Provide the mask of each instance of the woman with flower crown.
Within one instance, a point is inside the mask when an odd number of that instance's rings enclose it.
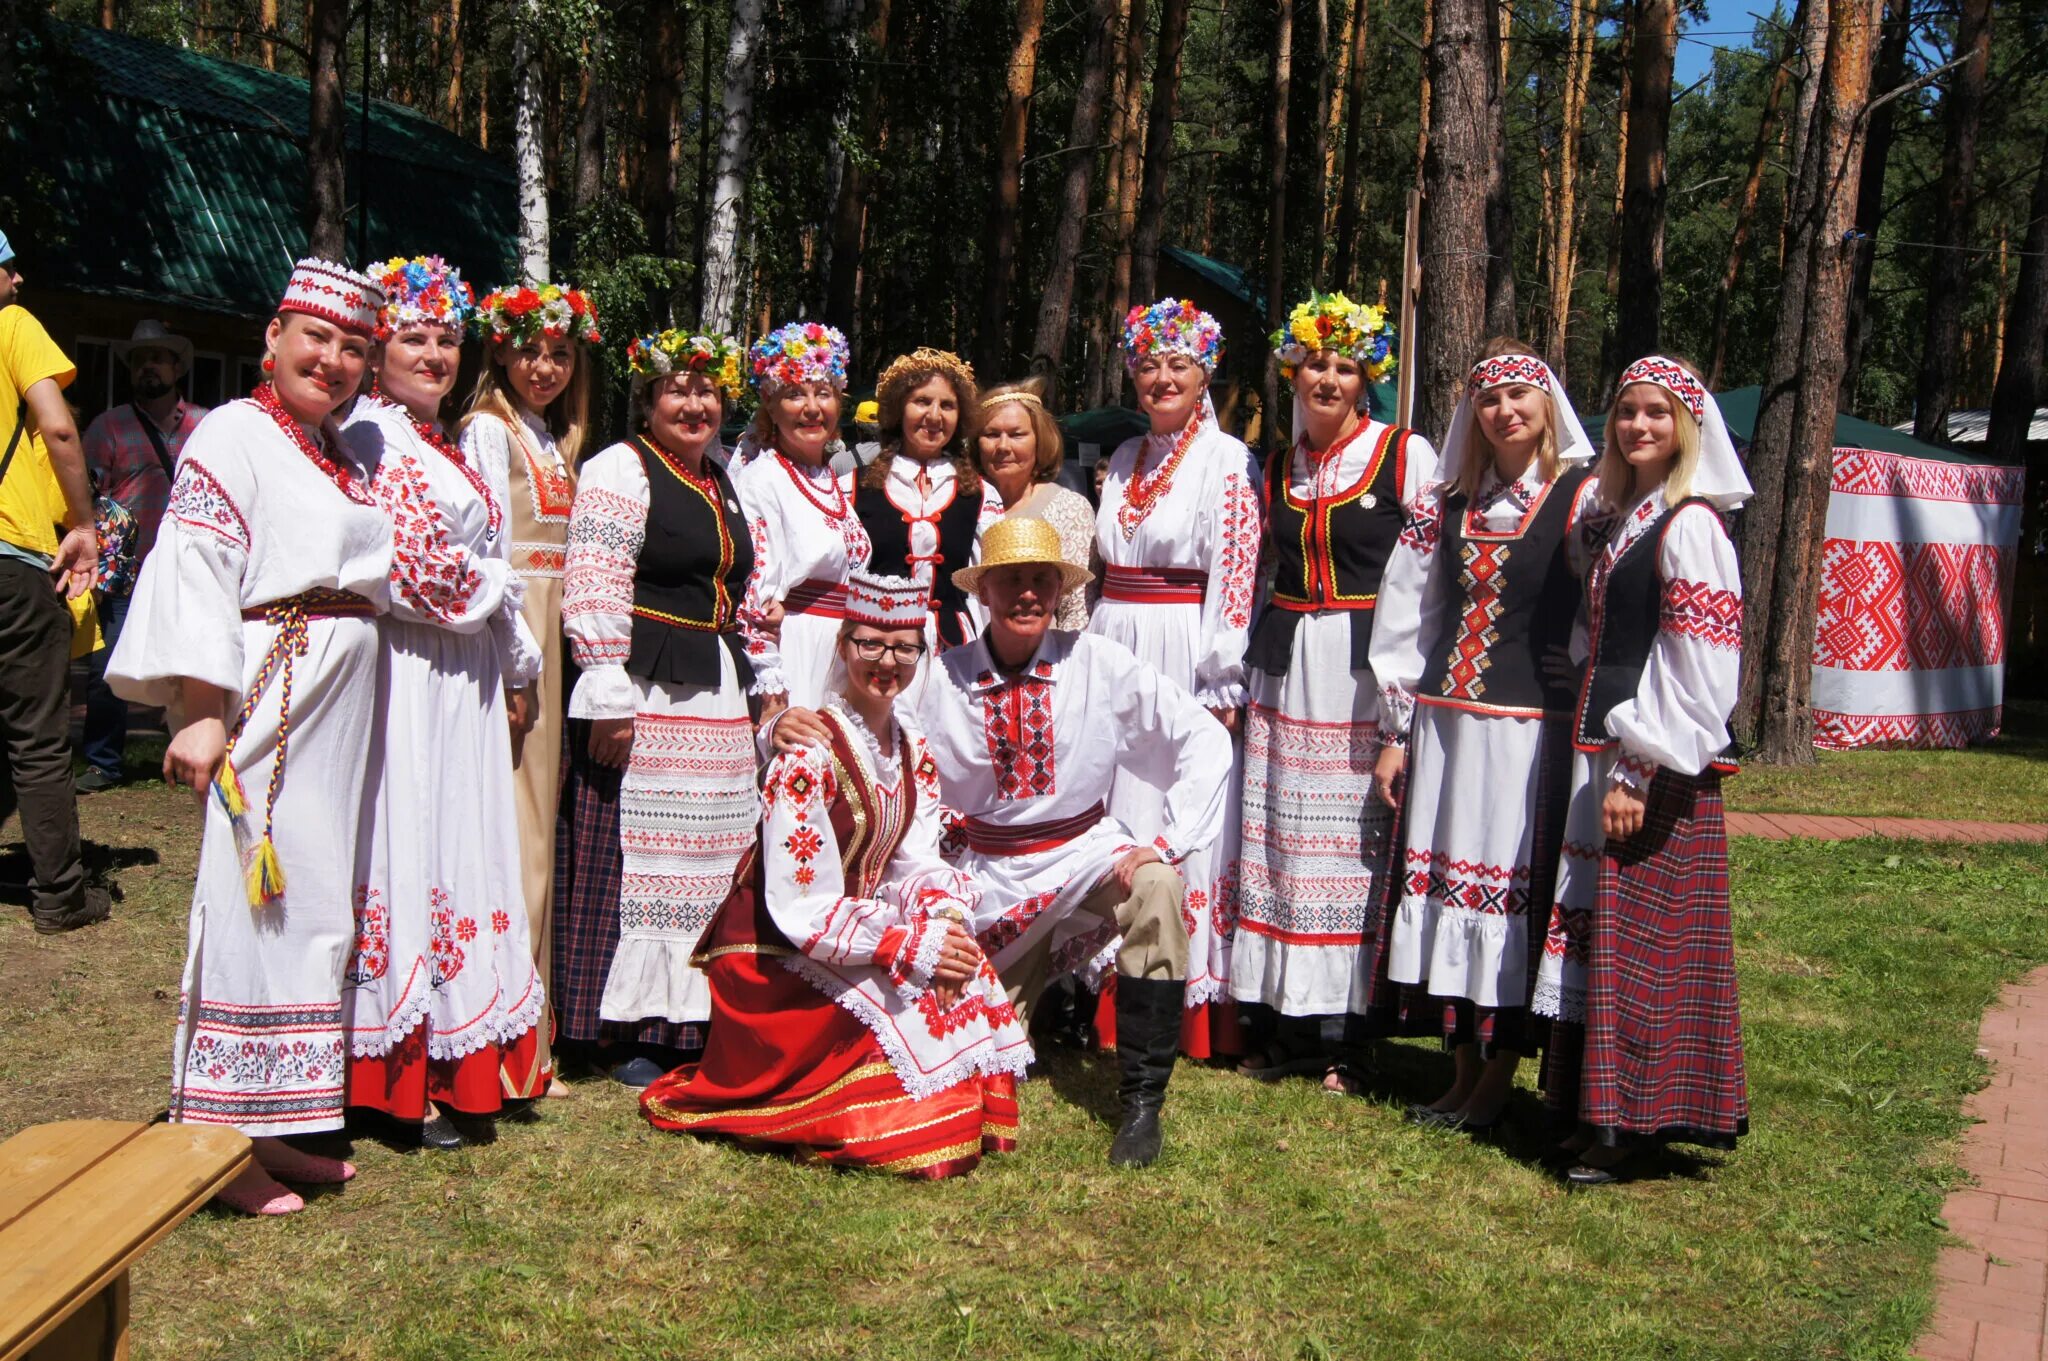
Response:
[[[1015,1083],[1033,1055],[1004,988],[968,928],[979,897],[974,882],[939,858],[940,800],[936,762],[900,701],[927,651],[929,589],[922,582],[854,571],[846,584],[830,669],[815,722],[823,738],[780,754],[765,773],[760,831],[697,948],[715,1017],[704,1057],[656,1081],[642,1097],[643,1112],[656,1127],[787,1151],[801,1158],[929,1180],[965,1174],[987,1153],[1016,1147]]]
[[[331,417],[360,387],[381,297],[373,281],[341,265],[310,258],[297,264],[266,333],[265,381],[249,398],[213,409],[186,443],[155,547],[140,572],[126,626],[107,666],[107,680],[123,698],[170,707],[180,719],[166,750],[164,776],[203,797],[204,822],[173,1060],[170,1120],[235,1126],[253,1138],[255,1161],[219,1197],[244,1213],[289,1214],[305,1202],[278,1182],[334,1183],[354,1176],[352,1165],[296,1150],[282,1138],[341,1127],[345,1077],[342,990],[355,932],[350,906],[380,650],[375,616],[389,598],[394,534]]]
[[[760,451],[733,478],[750,531],[753,562],[741,615],[754,674],[751,691],[763,697],[761,717],[765,724],[789,704],[814,709],[822,700],[844,606],[846,574],[869,563],[872,543],[855,508],[854,472],[835,473],[828,462],[837,437],[847,377],[848,342],[837,329],[815,322],[790,322],[755,343],[750,352],[750,379],[762,402],[749,431]],[[767,626],[780,608],[779,629]]]
[[[502,556],[504,513],[476,466],[446,437],[441,412],[456,379],[462,338],[475,309],[470,287],[441,257],[400,257],[371,271],[384,295],[371,362],[376,384],[351,410],[344,436],[372,475],[371,492],[394,520],[396,551],[392,613],[379,623],[385,642],[353,892],[357,931],[343,995],[348,1058],[348,1102],[416,1127],[426,1147],[459,1148],[463,1136],[449,1116],[490,1117],[505,1099],[537,1096],[549,1078],[537,1055],[545,1002],[519,897],[512,769],[504,691],[534,680],[541,657],[520,613],[524,585]]]
[[[1370,385],[1392,370],[1391,331],[1383,311],[1338,295],[1312,295],[1271,338],[1280,373],[1293,386],[1293,440],[1269,459],[1264,477],[1268,549],[1276,574],[1249,643],[1239,916],[1231,963],[1231,996],[1247,1007],[1263,1042],[1239,1070],[1267,1080],[1296,1072],[1316,1072],[1332,1092],[1358,1091],[1349,1059],[1362,1041],[1372,988],[1370,939],[1377,929],[1393,831],[1393,813],[1373,795],[1372,775],[1379,748],[1378,686],[1367,660],[1384,570],[1412,507],[1436,475],[1436,452],[1420,436],[1371,418],[1366,409]]]
[[[522,892],[539,971],[548,978],[555,836],[563,743],[561,618],[562,578],[576,467],[589,427],[590,349],[601,342],[596,312],[583,292],[551,283],[508,286],[485,296],[473,324],[487,342],[487,352],[459,432],[462,452],[483,473],[506,518],[502,551],[526,585],[524,618],[542,653],[542,669],[535,683],[509,692]],[[555,1082],[548,1092],[562,1096],[568,1089]],[[551,1062],[543,1045],[541,1062]]]
[[[738,607],[753,563],[750,541],[737,493],[722,466],[719,434],[726,403],[740,397],[742,348],[731,338],[669,330],[634,340],[627,349],[638,433],[593,455],[581,472],[569,527],[562,623],[579,673],[569,700],[571,758],[563,805],[571,839],[555,921],[555,1005],[562,1041],[605,1047],[605,1065],[619,1081],[640,1088],[701,1044],[712,1006],[708,984],[689,957],[753,838],[759,812],[747,691],[753,676],[738,629]]]
[[[1260,515],[1250,450],[1220,429],[1207,389],[1223,350],[1221,329],[1215,318],[1185,300],[1165,299],[1130,310],[1123,332],[1124,357],[1151,433],[1123,442],[1110,457],[1095,529],[1104,577],[1087,629],[1116,641],[1194,694],[1229,731],[1236,734],[1246,693],[1244,660],[1250,629],[1260,538]],[[1232,796],[1222,837],[1179,867],[1186,883],[1185,915],[1191,919],[1183,1042],[1190,1057],[1240,1052],[1234,1009],[1226,995],[1238,894],[1237,792],[1242,768],[1234,762],[1228,783]],[[1143,839],[1151,840],[1163,830],[1165,792],[1174,782],[1169,752],[1158,765],[1123,768],[1118,774],[1107,811]]]
[[[1436,1101],[1411,1107],[1410,1119],[1426,1126],[1483,1130],[1500,1119],[1520,1057],[1539,1047],[1529,1005],[1560,849],[1570,750],[1569,719],[1579,677],[1570,650],[1583,573],[1603,522],[1587,464],[1593,452],[1560,381],[1526,344],[1502,337],[1488,343],[1473,366],[1446,435],[1437,485],[1420,501],[1387,566],[1368,658],[1379,685],[1382,748],[1373,772],[1377,795],[1403,815],[1405,845],[1398,884],[1374,946],[1387,983],[1372,1000],[1389,1025],[1438,1032],[1456,1062],[1451,1084]]]

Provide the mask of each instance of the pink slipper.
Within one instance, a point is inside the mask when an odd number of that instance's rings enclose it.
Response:
[[[347,1161],[304,1152],[287,1144],[273,1141],[258,1146],[257,1157],[259,1163],[272,1178],[311,1184],[335,1184],[347,1182],[356,1176],[357,1169]]]
[[[304,1209],[306,1203],[299,1195],[280,1185],[258,1166],[247,1169],[216,1194],[216,1199],[243,1214],[255,1216],[276,1216],[294,1213]]]

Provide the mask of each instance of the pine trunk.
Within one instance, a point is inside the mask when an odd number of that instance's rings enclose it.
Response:
[[[260,30],[266,34],[275,33],[279,25],[279,13],[277,0],[260,0],[258,15]],[[276,44],[267,38],[260,43],[261,61],[264,68],[275,71],[276,67]],[[451,31],[459,26],[460,0],[451,0]],[[457,68],[459,85],[459,60]],[[456,46],[459,53],[459,38]]]
[[[849,160],[838,187],[832,220],[826,317],[852,339],[858,335],[858,295],[864,248],[869,159],[864,155]],[[876,106],[880,96],[881,58],[886,50],[891,14],[891,0],[872,0],[851,124],[856,145],[864,150],[871,144]]]
[[[1722,277],[1717,287],[1712,326],[1712,356],[1707,375],[1709,389],[1718,390],[1725,361],[1729,314],[1733,291],[1741,274],[1773,137],[1773,125],[1789,79],[1791,54],[1786,52],[1775,68],[1754,141],[1749,168],[1738,203],[1736,219]]]
[[[762,35],[763,0],[734,0],[730,16],[723,98],[723,118],[704,259],[705,285],[700,324],[714,333],[738,334],[742,323],[742,265],[739,248],[739,222],[750,162],[756,63]]]
[[[1330,0],[1341,6],[1341,21],[1336,44],[1336,70],[1327,87],[1331,97],[1326,99],[1326,125],[1323,132],[1323,181],[1326,187],[1340,184],[1339,152],[1343,144],[1346,112],[1348,108],[1353,55],[1352,51],[1354,31],[1360,16],[1351,0]],[[1338,208],[1338,197],[1326,193],[1326,210],[1322,225],[1322,234],[1334,241]],[[1336,286],[1341,292],[1344,286],[1339,282]]]
[[[1503,3],[1488,5],[1486,13],[1490,43],[1499,53],[1499,64],[1491,68],[1486,114],[1489,146],[1486,198],[1486,329],[1491,335],[1512,335],[1518,332],[1514,262],[1514,235],[1511,187],[1508,174],[1505,82],[1509,12]]]
[[[1487,198],[1496,129],[1489,95],[1497,80],[1493,0],[1432,0],[1432,36],[1426,56],[1433,103],[1425,159],[1420,249],[1421,297],[1418,315],[1427,319],[1428,333],[1420,339],[1414,427],[1433,434],[1446,429],[1468,370],[1485,339],[1487,316]]]
[[[1786,351],[1796,357],[1794,368],[1771,376],[1789,392],[1790,420],[1779,417],[1768,432],[1760,420],[1750,466],[1761,500],[1776,500],[1780,509],[1768,566],[1744,557],[1746,670],[1758,673],[1755,759],[1766,764],[1809,764],[1813,759],[1812,664],[1826,507],[1833,466],[1834,429],[1844,357],[1844,336],[1853,253],[1844,237],[1854,223],[1874,47],[1884,0],[1827,0],[1827,41],[1806,158],[1814,182],[1795,230],[1799,243],[1787,256],[1799,255],[1808,275],[1799,306],[1782,308],[1773,358]],[[1742,525],[1745,551],[1757,535],[1747,514]],[[1776,450],[1757,449],[1781,430],[1786,438]],[[1763,480],[1769,467],[1780,474],[1775,484]]]
[[[518,275],[523,280],[539,284],[550,277],[549,217],[545,177],[545,157],[542,144],[540,63],[534,30],[539,20],[539,0],[521,0],[514,19],[511,57],[513,70],[512,115],[519,218],[518,245]]]
[[[587,227],[589,216],[598,204],[604,190],[606,86],[603,74],[603,35],[600,29],[585,43],[578,99],[576,133],[576,173],[573,202],[573,210],[578,227]]]
[[[985,372],[999,372],[1008,362],[1009,301],[1015,274],[1021,192],[1021,169],[1027,142],[1030,102],[1034,92],[1037,61],[1045,14],[1046,0],[1017,0],[1016,35],[1008,67],[991,210],[987,253],[989,272],[977,336],[977,362]]]
[[[2043,139],[2041,163],[2033,186],[2017,284],[2005,313],[2006,343],[1993,395],[1986,453],[1994,462],[2012,464],[2022,461],[2041,382],[2045,343],[2048,339],[2048,136]],[[2028,506],[2040,505],[2038,493],[2028,497]],[[2038,484],[2042,470],[2035,468],[2033,480]]]
[[[308,192],[304,216],[309,254],[333,261],[346,260],[344,120],[346,116],[342,71],[348,23],[348,0],[313,0],[311,7],[310,51],[311,70],[307,149]]]
[[[1968,59],[1952,73],[1943,106],[1945,129],[1941,178],[1939,221],[1948,240],[1970,242],[1975,218],[1974,166],[1990,45],[1991,0],[1962,0],[1953,55]],[[1946,443],[1948,416],[1955,400],[1961,356],[1962,314],[1968,295],[1968,254],[1958,250],[1928,251],[1928,281],[1925,326],[1916,396],[1913,435],[1919,440]]]
[[[1840,407],[1853,413],[1869,331],[1868,301],[1875,260],[1875,238],[1883,219],[1885,187],[1889,156],[1894,137],[1894,118],[1899,101],[1889,100],[1872,111],[1866,129],[1856,222],[1859,239],[1851,284],[1846,340],[1847,352]],[[1873,88],[1881,94],[1897,87],[1906,80],[1906,58],[1910,35],[1910,0],[1890,0],[1878,55]]]
[[[1315,78],[1314,103],[1307,111],[1307,127],[1311,140],[1307,162],[1310,182],[1307,186],[1309,211],[1301,217],[1310,239],[1309,276],[1315,287],[1321,287],[1328,244],[1323,228],[1328,212],[1328,119],[1325,114],[1330,105],[1330,39],[1327,0],[1305,0],[1311,22],[1311,40]]]
[[[1568,372],[1568,341],[1577,258],[1579,215],[1579,160],[1597,15],[1595,0],[1571,0],[1565,79],[1561,102],[1560,133],[1547,288],[1550,306],[1547,343],[1551,367],[1562,380]]]
[[[1268,214],[1265,244],[1267,257],[1266,318],[1268,329],[1277,329],[1282,323],[1287,305],[1285,259],[1289,104],[1292,76],[1293,0],[1275,0],[1277,13],[1272,53],[1268,145]],[[1276,365],[1266,364],[1260,420],[1261,445],[1268,451],[1278,446],[1282,434],[1279,418],[1279,380]]]
[[[1624,181],[1618,290],[1616,296],[1616,365],[1621,366],[1661,348],[1662,283],[1666,197],[1666,147],[1672,99],[1671,86],[1677,35],[1677,0],[1639,0],[1631,65],[1630,133]]]
[[[1619,287],[1623,208],[1627,181],[1626,169],[1631,138],[1630,113],[1632,102],[1632,58],[1637,22],[1637,5],[1626,1],[1621,5],[1623,27],[1619,40],[1620,90],[1613,206],[1608,225],[1605,270],[1605,294],[1610,299],[1615,296]],[[1616,357],[1618,350],[1615,328],[1611,321],[1603,332],[1598,375],[1594,390],[1604,393],[1613,389],[1620,370]]]
[[[1115,57],[1117,0],[1090,0],[1088,22],[1091,35],[1077,92],[1069,136],[1060,211],[1048,274],[1041,298],[1031,360],[1033,371],[1048,375],[1056,385],[1062,367],[1077,266],[1087,214],[1094,163],[1107,99],[1110,70]]]
[[[694,248],[698,267],[692,278],[691,315],[702,318],[706,274],[702,266],[712,213],[712,190],[715,167],[714,131],[717,125],[713,95],[713,78],[718,65],[714,26],[716,12],[707,6],[701,14],[699,25],[699,58],[697,176],[693,198]]]
[[[1157,54],[1154,63],[1153,86],[1148,116],[1143,165],[1143,181],[1137,212],[1133,249],[1131,297],[1137,302],[1150,303],[1156,295],[1157,259],[1163,234],[1173,143],[1173,129],[1182,74],[1182,61],[1190,0],[1162,0]]]
[[[1342,163],[1337,196],[1335,260],[1332,273],[1336,289],[1349,292],[1357,283],[1358,263],[1357,252],[1359,223],[1363,210],[1360,167],[1368,25],[1368,0],[1354,0],[1348,51],[1348,78],[1346,82]]]
[[[1116,334],[1130,305],[1133,251],[1142,162],[1143,59],[1146,39],[1146,0],[1128,0],[1124,21],[1122,59],[1104,206],[1112,227],[1113,259],[1105,302],[1092,310],[1089,322],[1089,374],[1086,405],[1090,410],[1121,399],[1122,367],[1116,352]]]

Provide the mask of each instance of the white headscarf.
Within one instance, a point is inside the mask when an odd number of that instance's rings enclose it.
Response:
[[[1438,480],[1447,486],[1457,483],[1463,459],[1473,442],[1474,426],[1473,402],[1477,395],[1490,389],[1519,383],[1543,389],[1551,396],[1552,432],[1561,464],[1570,464],[1592,459],[1596,452],[1564,388],[1543,360],[1527,354],[1510,354],[1482,360],[1471,369],[1465,392],[1453,414],[1443,443],[1439,448]]]
[[[1692,494],[1710,500],[1721,512],[1731,511],[1741,505],[1754,493],[1717,401],[1710,395],[1702,382],[1677,361],[1661,356],[1649,356],[1634,362],[1623,371],[1616,390],[1617,394],[1636,383],[1651,383],[1664,389],[1689,410],[1699,427],[1701,440],[1700,458],[1693,477]]]

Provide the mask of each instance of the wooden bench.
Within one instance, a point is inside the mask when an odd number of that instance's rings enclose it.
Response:
[[[0,1361],[128,1357],[129,1265],[236,1176],[252,1159],[250,1140],[233,1128],[187,1124],[148,1125],[81,1120],[32,1126],[0,1144]]]

